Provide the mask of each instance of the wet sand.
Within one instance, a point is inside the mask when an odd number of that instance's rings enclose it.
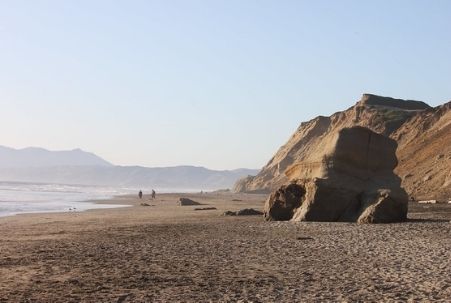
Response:
[[[93,210],[81,213],[33,214],[0,218],[0,302],[246,302],[403,301],[448,301],[451,296],[451,205],[410,205],[409,222],[400,224],[362,225],[343,223],[308,223],[266,222],[260,217],[221,217],[224,211],[253,207],[261,210],[265,196],[220,194],[196,195],[159,195],[155,201],[141,200],[134,197],[120,197],[103,203],[132,204],[131,208]],[[198,206],[177,206],[177,199],[182,196],[191,198],[217,210],[194,211]],[[142,201],[153,206],[139,206]]]

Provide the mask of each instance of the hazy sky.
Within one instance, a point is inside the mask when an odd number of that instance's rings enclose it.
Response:
[[[221,169],[243,167],[258,168],[264,165],[302,121],[348,108],[366,92],[396,97],[423,100],[435,106],[451,99],[451,0],[331,1],[252,1],[248,0],[186,1],[80,1],[0,0],[0,144],[14,147],[39,146],[54,150],[80,148],[93,152],[114,163],[124,165],[166,166],[189,164]]]

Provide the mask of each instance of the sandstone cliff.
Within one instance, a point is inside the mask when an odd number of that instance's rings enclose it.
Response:
[[[341,129],[356,126],[362,126],[394,139],[398,142],[397,156],[399,164],[395,171],[402,179],[402,184],[406,189],[408,193],[418,199],[430,198],[447,199],[451,194],[451,102],[435,108],[430,108],[425,102],[389,98],[368,94],[364,94],[359,102],[352,107],[342,112],[338,112],[329,117],[320,116],[307,122],[302,123],[286,144],[282,146],[268,163],[255,177],[248,177],[239,181],[236,185],[235,190],[244,192],[265,191],[271,191],[290,181],[290,176],[302,176],[303,170],[312,168],[303,167],[303,163],[312,163],[321,161],[322,152],[334,134]]]
[[[402,179],[402,185],[411,196],[419,200],[429,199],[446,200],[451,200],[451,101],[435,108],[423,111],[415,115],[400,127],[392,136],[398,143],[398,150],[397,155],[399,163],[395,171]]]

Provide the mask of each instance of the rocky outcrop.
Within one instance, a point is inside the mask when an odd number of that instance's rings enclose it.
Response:
[[[201,207],[199,208],[194,208],[194,211],[202,211],[215,210],[218,208],[214,207]]]
[[[396,109],[396,110],[400,109],[405,110],[423,110],[431,108],[429,105],[421,101],[409,100],[396,99],[389,97],[384,97],[371,94],[364,94],[358,104],[358,106],[379,106]]]
[[[195,201],[188,198],[180,198],[179,201],[179,206],[188,206],[199,205],[203,205],[200,203]]]
[[[318,117],[310,121],[302,123],[286,144],[282,146],[262,170],[255,177],[248,177],[237,182],[235,188],[236,192],[270,192],[291,181],[296,171],[304,171],[308,176],[311,170],[319,169],[311,163],[322,161],[319,156],[336,133],[342,129],[357,126],[365,127],[375,132],[390,137],[398,142],[397,156],[399,163],[395,171],[402,179],[402,186],[406,188],[408,193],[418,199],[445,199],[451,197],[451,140],[451,102],[433,109],[424,102],[389,98],[368,94],[364,94],[359,102],[354,106],[342,112],[338,112],[329,117]],[[309,163],[310,167],[301,167]]]
[[[252,208],[245,208],[247,209],[243,209],[236,211],[228,211],[224,212],[223,216],[255,216],[259,215],[259,216],[263,215],[263,212],[256,210]]]
[[[265,203],[264,215],[267,220],[286,221],[292,219],[296,210],[300,207],[303,201],[305,194],[305,187],[295,183],[293,183],[288,185],[284,185],[272,193]]]
[[[377,223],[398,222],[406,219],[408,198],[406,193],[400,186],[401,181],[392,171],[397,166],[396,151],[396,141],[362,127],[354,127],[340,130],[335,133],[332,139],[324,143],[322,152],[316,155],[315,161],[307,161],[301,162],[289,168],[287,175],[293,182],[276,190],[268,199],[265,205],[265,217],[269,220],[320,221],[340,221],[370,223]]]

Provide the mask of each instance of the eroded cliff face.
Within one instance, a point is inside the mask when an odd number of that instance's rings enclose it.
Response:
[[[398,150],[397,155],[399,163],[395,171],[402,179],[402,185],[411,196],[418,200],[431,199],[435,199],[444,201],[451,200],[451,101],[445,104],[431,109],[420,112],[403,124],[392,136],[398,143]]]
[[[298,176],[303,174],[312,175],[313,166],[305,167],[304,163],[312,163],[322,160],[323,151],[339,130],[355,126],[363,126],[375,132],[395,139],[398,143],[397,155],[399,164],[395,171],[402,177],[402,185],[407,189],[408,193],[418,199],[429,198],[437,198],[441,199],[451,197],[450,183],[451,157],[451,102],[433,109],[424,102],[389,98],[368,94],[364,94],[359,102],[352,107],[342,112],[338,112],[329,117],[318,117],[307,122],[302,123],[286,144],[282,146],[268,163],[255,177],[240,180],[234,189],[244,192],[265,191],[269,192],[292,180],[293,176]]]

